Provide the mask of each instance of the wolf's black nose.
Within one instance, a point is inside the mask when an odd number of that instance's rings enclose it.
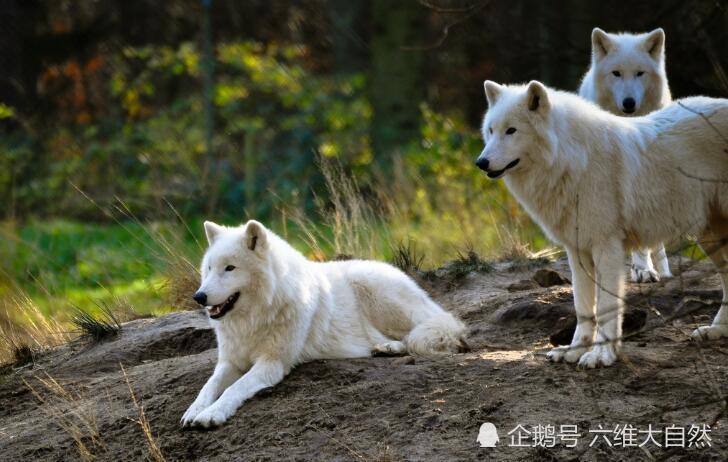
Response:
[[[629,97],[624,99],[622,103],[624,112],[632,113],[635,110],[636,102],[633,98]]]
[[[475,165],[479,168],[484,171],[487,171],[489,164],[489,160],[488,162],[487,158],[481,156],[476,160]]]
[[[206,305],[207,300],[207,296],[205,292],[197,291],[193,296],[194,301],[201,305]]]

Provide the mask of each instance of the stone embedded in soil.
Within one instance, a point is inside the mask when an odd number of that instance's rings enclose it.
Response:
[[[553,324],[562,317],[565,317],[572,313],[573,309],[571,305],[547,303],[531,300],[522,302],[518,302],[512,305],[500,308],[495,312],[494,317],[496,323],[505,324],[521,321],[533,321]]]
[[[537,289],[539,285],[536,281],[532,280],[524,279],[510,284],[507,288],[509,292],[523,291]]]
[[[557,272],[551,269],[543,268],[538,270],[534,273],[533,280],[537,282],[541,287],[551,287],[551,286],[568,284],[571,282],[562,276]]]
[[[576,328],[576,316],[572,314],[558,320],[558,330],[549,336],[550,344],[554,346],[570,345]],[[647,317],[647,311],[639,309],[632,309],[625,313],[623,321],[623,335],[626,335],[637,332],[643,328],[646,323]]]

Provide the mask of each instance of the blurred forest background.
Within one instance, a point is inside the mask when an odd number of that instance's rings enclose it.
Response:
[[[153,0],[0,0],[0,333],[10,344],[29,332],[47,330],[51,319],[59,340],[68,333],[63,323],[79,311],[121,311],[131,316],[184,307],[196,279],[196,266],[203,249],[202,219],[234,224],[255,217],[285,236],[310,257],[324,259],[340,254],[395,260],[400,266],[433,267],[472,250],[487,258],[523,257],[548,245],[499,182],[484,179],[471,164],[481,149],[478,127],[485,109],[482,81],[519,82],[538,79],[552,86],[575,91],[590,61],[590,29],[642,32],[663,26],[667,35],[667,68],[673,95],[728,96],[728,5],[725,0],[593,1],[569,0],[309,0],[305,1]]]

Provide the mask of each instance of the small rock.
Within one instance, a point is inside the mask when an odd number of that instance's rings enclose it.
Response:
[[[562,327],[549,337],[550,343],[554,346],[570,345],[576,328],[576,318],[573,314],[559,320],[557,324]],[[639,309],[632,309],[625,313],[623,321],[623,335],[634,333],[642,329],[646,323],[647,317],[647,311]]]
[[[509,292],[522,291],[535,289],[540,286],[533,280],[520,280],[509,285],[507,288]]]
[[[536,271],[532,279],[542,287],[549,287],[557,285],[561,285],[570,283],[570,281],[562,276],[557,272],[551,269],[543,268]]]
[[[562,318],[557,322],[557,326],[562,326],[557,331],[551,334],[549,338],[551,345],[556,346],[567,345],[571,344],[576,327],[576,317],[572,315],[571,316]]]
[[[647,311],[639,309],[633,309],[626,312],[624,316],[623,323],[623,330],[624,334],[629,334],[637,332],[643,328],[646,323],[647,317]]]
[[[498,309],[495,314],[495,322],[505,324],[518,321],[533,321],[553,324],[560,318],[567,316],[574,311],[572,306],[564,304],[554,304],[535,301],[526,301],[516,303],[510,306],[503,307]]]

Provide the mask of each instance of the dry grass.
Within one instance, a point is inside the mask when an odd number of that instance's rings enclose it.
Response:
[[[156,438],[152,432],[150,423],[145,413],[143,405],[139,403],[134,392],[125,369],[120,363],[120,367],[127,385],[133,403],[138,415],[138,419],[129,419],[131,420],[139,425],[145,437],[149,453],[150,459],[156,462],[164,462],[165,460],[164,456],[156,442]]]
[[[392,161],[394,181],[384,176],[378,179],[372,189],[378,191],[379,201],[383,203],[390,240],[397,242],[416,242],[418,250],[426,256],[425,261],[428,267],[439,267],[449,262],[459,254],[466,254],[471,250],[488,259],[497,259],[506,255],[525,254],[541,234],[500,183],[487,183],[481,178],[472,179],[467,173],[452,170],[447,166],[442,166],[440,174],[433,174],[423,177],[411,166],[399,159]]]
[[[148,235],[163,251],[157,255],[158,259],[163,262],[164,286],[162,291],[166,303],[178,310],[193,310],[199,307],[191,298],[199,286],[200,280],[200,275],[197,263],[192,261],[182,250],[183,246],[183,233],[169,233],[157,232],[154,227],[146,226]],[[193,237],[196,236],[170,203],[169,207],[173,210],[187,233]],[[201,254],[203,250],[202,244],[194,239]]]
[[[47,373],[43,373],[43,377],[35,376],[36,383],[31,383],[24,379],[24,383],[39,402],[43,412],[65,432],[70,436],[73,441],[79,458],[84,461],[103,460],[108,454],[108,447],[104,442],[98,428],[97,419],[98,403],[88,398],[68,384],[64,384]],[[129,419],[140,427],[145,438],[148,450],[148,459],[157,462],[163,462],[165,459],[157,443],[143,406],[136,397],[125,369],[121,365],[121,370],[131,398],[137,417]]]
[[[32,361],[36,353],[67,342],[72,338],[67,328],[54,318],[43,315],[38,307],[29,296],[21,291],[18,291],[19,295],[0,298],[0,364],[13,364],[19,367]]]
[[[450,176],[437,183],[422,178],[399,158],[393,158],[390,172],[373,176],[365,187],[361,187],[355,178],[347,173],[336,160],[321,158],[317,161],[326,184],[327,196],[317,198],[318,217],[315,221],[307,217],[304,209],[283,209],[284,223],[290,218],[302,232],[305,245],[311,250],[309,256],[320,261],[341,256],[388,260],[405,271],[419,271],[423,266],[436,267],[443,265],[462,255],[477,254],[491,259],[504,258],[530,259],[532,255],[529,244],[539,233],[534,233],[533,226],[500,186],[489,186],[485,190],[471,191],[466,181],[454,182]]]
[[[325,179],[328,196],[325,200],[319,196],[316,200],[320,220],[315,221],[305,216],[304,210],[283,210],[284,216],[289,216],[302,231],[304,242],[311,250],[314,259],[324,260],[330,258],[351,257],[373,259],[378,258],[387,253],[391,242],[387,234],[385,206],[381,204],[373,204],[365,199],[361,189],[355,179],[346,174],[338,161],[319,158],[318,164]]]
[[[179,223],[184,228],[183,232],[168,232],[150,223],[145,224],[135,216],[125,202],[117,198],[115,209],[121,216],[138,224],[145,230],[146,236],[141,236],[140,239],[148,239],[156,245],[150,247],[156,259],[160,261],[163,268],[164,282],[160,288],[168,305],[178,310],[193,310],[199,307],[191,300],[191,295],[198,289],[200,277],[198,266],[180,249],[184,249],[184,234],[188,233],[194,240],[200,253],[203,249],[202,245],[196,238],[188,224],[172,204],[166,201],[167,206]]]
[[[97,425],[95,409],[90,401],[86,400],[82,394],[68,386],[64,386],[46,372],[44,377],[36,377],[40,386],[36,387],[24,380],[26,385],[40,402],[44,412],[66,432],[73,440],[80,459],[84,461],[91,461],[106,453],[107,449],[101,438]]]

